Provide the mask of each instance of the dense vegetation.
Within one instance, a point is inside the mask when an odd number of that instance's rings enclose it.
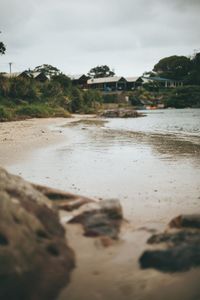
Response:
[[[174,56],[166,57],[160,60],[154,67],[152,72],[148,72],[150,77],[158,76],[162,78],[166,78],[183,82],[183,86],[181,87],[164,89],[162,83],[158,82],[152,82],[144,84],[143,88],[150,93],[148,94],[154,97],[155,100],[152,105],[158,100],[156,99],[161,99],[160,101],[165,104],[165,107],[185,108],[186,107],[200,107],[200,52],[196,52],[192,57],[180,56]],[[136,95],[133,102],[141,101],[141,95]]]
[[[53,76],[50,81],[42,82],[38,81],[32,78],[23,78],[19,77],[13,78],[6,78],[1,75],[0,78],[0,121],[26,118],[27,117],[33,117],[68,116],[72,113],[93,113],[103,100],[99,92],[91,90],[85,91],[73,86],[71,80],[62,73]]]
[[[94,113],[101,107],[102,103],[119,103],[124,96],[124,100],[128,96],[132,105],[136,107],[140,107],[148,105],[155,106],[159,104],[163,104],[167,107],[183,108],[188,107],[200,107],[200,53],[195,53],[194,57],[176,56],[172,56],[161,59],[154,67],[153,72],[150,72],[150,76],[156,76],[171,79],[184,81],[184,86],[175,88],[163,88],[163,85],[158,82],[152,82],[145,84],[141,87],[129,92],[122,93],[122,97],[118,95],[106,93],[102,93],[94,90],[85,90],[73,85],[71,79],[60,72],[57,68],[50,65],[44,65],[36,67],[35,69],[26,71],[29,76],[23,77],[17,77],[9,78],[0,73],[0,121],[23,119],[29,117],[53,117],[62,116],[66,117],[73,113]],[[113,76],[116,74],[106,65],[94,67],[89,71],[88,76],[96,78]],[[43,81],[34,79],[33,72],[39,72],[47,76],[49,80]],[[5,54],[6,48],[3,42],[0,42],[0,55]]]
[[[187,85],[189,86],[184,86],[175,88],[159,89],[152,90],[146,89],[139,89],[129,93],[129,98],[132,105],[137,107],[148,106],[156,106],[159,104],[163,104],[166,108],[170,107],[177,108],[200,108],[200,86],[194,85]]]
[[[110,70],[109,66],[105,65],[100,65],[102,66],[97,66],[93,68],[88,72],[88,76],[91,78],[98,78],[111,77],[115,75],[115,72],[111,70]]]
[[[178,80],[182,80],[187,85],[200,85],[200,51],[199,53],[195,53],[192,57],[180,56],[172,56],[161,59],[154,67],[153,71],[154,71],[161,76],[160,77]]]
[[[165,107],[184,108],[189,108],[187,107],[194,108],[200,108],[200,85],[189,85],[187,86],[179,87],[175,89],[171,89],[164,94],[163,97],[163,102],[165,105]]]

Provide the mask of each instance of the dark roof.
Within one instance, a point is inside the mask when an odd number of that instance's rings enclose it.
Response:
[[[147,77],[143,76],[142,78],[143,78],[147,80],[157,81],[164,82],[168,81],[169,82],[181,82],[181,80],[170,79],[156,76],[154,77]]]

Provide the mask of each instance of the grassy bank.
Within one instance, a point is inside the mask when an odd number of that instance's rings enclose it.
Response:
[[[71,80],[66,76],[60,73],[60,75],[52,77],[51,80],[44,82],[37,81],[33,79],[21,78],[22,77],[12,78],[6,78],[2,75],[0,75],[0,121],[9,121],[36,117],[40,118],[49,117],[66,117],[70,116],[70,113],[94,113],[102,103],[102,95],[97,91],[87,90],[89,91],[82,90],[77,87],[73,86]]]
[[[40,82],[32,79],[20,78],[6,78],[0,75],[0,121],[7,121],[38,117],[38,118],[53,117],[69,117],[71,113],[96,113],[103,105],[112,104],[118,104],[123,106],[127,105],[126,99],[129,99],[129,103],[135,107],[143,107],[149,105],[156,106],[161,103],[165,107],[183,108],[190,107],[200,107],[200,85],[177,87],[179,88],[163,88],[158,86],[146,85],[136,90],[113,93],[107,93],[94,90],[84,90],[77,87],[73,86],[71,80],[66,76],[61,74],[51,78],[51,80],[44,82]]]
[[[29,118],[37,118],[58,117],[70,117],[70,113],[68,111],[61,107],[57,106],[52,107],[47,104],[35,103],[33,104],[25,104],[8,106],[6,105],[0,105],[0,120],[1,122],[6,121],[12,121],[21,120]]]

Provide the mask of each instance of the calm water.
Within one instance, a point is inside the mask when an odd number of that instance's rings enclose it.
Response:
[[[171,109],[167,110],[161,110],[147,111],[143,111],[148,117],[137,119],[115,119],[111,120],[107,126],[109,128],[115,129],[128,130],[138,132],[158,134],[170,134],[175,135],[179,138],[183,138],[186,140],[192,140],[199,144],[200,142],[200,109],[190,109],[178,110]]]
[[[19,174],[32,181],[77,193],[99,198],[119,198],[123,205],[127,218],[143,222],[150,222],[165,221],[176,214],[186,212],[194,212],[200,209],[200,110],[187,109],[189,110],[165,110],[148,112],[146,117],[134,119],[111,119],[103,121],[87,121],[78,122],[61,128],[66,135],[65,143],[34,151],[30,159],[19,164],[9,167],[10,171]]]

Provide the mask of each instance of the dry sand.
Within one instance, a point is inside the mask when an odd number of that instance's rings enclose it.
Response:
[[[0,166],[6,166],[15,163],[22,159],[30,152],[34,149],[39,147],[43,147],[56,142],[62,141],[63,136],[61,131],[57,130],[52,130],[48,127],[53,124],[56,125],[66,121],[66,119],[59,118],[57,119],[53,119],[31,119],[20,121],[0,123]]]

